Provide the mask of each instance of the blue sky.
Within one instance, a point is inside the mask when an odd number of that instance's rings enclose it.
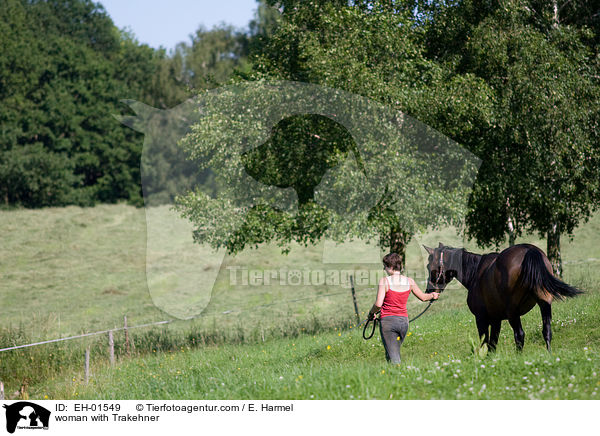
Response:
[[[122,28],[126,27],[133,31],[139,41],[156,48],[162,46],[167,49],[172,49],[178,42],[189,41],[189,35],[193,34],[201,24],[208,28],[222,22],[244,28],[253,17],[256,6],[256,0],[129,0],[96,0],[103,5],[117,27]]]

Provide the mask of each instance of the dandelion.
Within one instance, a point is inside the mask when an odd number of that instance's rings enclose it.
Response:
[[[331,346],[329,345],[327,345],[327,350],[330,350],[331,348]]]
[[[385,374],[385,370],[381,370],[381,374],[380,372],[381,375]]]

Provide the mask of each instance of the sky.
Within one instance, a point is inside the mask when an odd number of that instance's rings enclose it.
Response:
[[[249,21],[253,18],[256,7],[256,0],[127,0],[96,0],[103,5],[117,27],[121,28],[129,28],[135,35],[138,41],[149,45],[155,48],[161,46],[169,50],[182,41],[189,42],[189,36],[195,32],[201,24],[208,28],[223,22],[239,28],[246,27]]]

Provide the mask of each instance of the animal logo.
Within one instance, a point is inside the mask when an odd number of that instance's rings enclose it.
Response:
[[[48,429],[51,412],[43,407],[31,402],[22,401],[7,405],[2,405],[6,410],[6,428],[9,433],[14,433],[17,428],[38,429]]]
[[[307,194],[321,210],[331,211],[337,220],[328,226],[332,242],[344,241],[350,229],[361,229],[368,225],[373,209],[395,217],[404,229],[412,234],[428,224],[432,216],[442,216],[464,208],[457,203],[466,203],[466,196],[455,195],[465,184],[471,187],[481,161],[459,145],[420,122],[381,103],[337,89],[311,84],[283,81],[257,81],[222,87],[208,91],[171,109],[161,110],[133,101],[125,101],[137,115],[117,117],[121,122],[145,135],[141,161],[141,175],[147,226],[146,277],[149,291],[155,306],[180,319],[192,318],[203,312],[211,300],[212,292],[226,255],[225,248],[214,249],[210,238],[228,238],[235,241],[236,233],[245,225],[248,211],[258,203],[297,217],[299,205]],[[284,183],[247,166],[243,158],[254,152],[256,161],[269,157],[269,143],[278,127],[292,117],[306,114],[327,118],[346,131],[353,145],[345,157],[334,165],[306,170],[318,183],[308,188]],[[323,263],[373,264],[379,261],[379,248],[360,259],[348,260],[347,249],[339,256],[323,252]],[[194,203],[196,227],[170,206],[176,198]],[[227,182],[217,186],[214,192],[203,191],[209,173],[228,175]],[[449,207],[439,208],[437,199],[443,196],[455,202]],[[324,138],[314,132],[309,139],[318,145]],[[383,203],[382,197],[394,199]]]

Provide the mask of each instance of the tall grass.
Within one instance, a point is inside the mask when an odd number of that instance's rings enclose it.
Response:
[[[314,335],[331,330],[348,328],[353,322],[349,312],[340,316],[321,318],[314,316],[307,316],[300,318],[266,319],[257,323],[248,323],[239,318],[225,323],[214,317],[209,321],[192,323],[188,321],[179,321],[167,326],[129,330],[129,353],[127,349],[124,332],[120,331],[113,333],[116,360],[122,360],[183,349],[187,350],[215,346],[269,342],[275,339],[297,337],[301,335]],[[63,380],[66,374],[74,374],[68,378],[79,382],[84,379],[83,370],[84,355],[86,348],[90,348],[94,367],[108,366],[109,360],[109,352],[107,335],[96,336],[24,348],[3,352],[0,356],[0,379],[5,385],[9,398],[23,398],[23,391],[27,398],[30,388],[50,381]],[[32,338],[22,326],[15,328],[5,328],[0,330],[0,348],[32,343]]]
[[[562,359],[558,363],[545,353],[539,311],[533,310],[522,319],[527,341],[523,355],[515,354],[511,328],[504,322],[498,352],[480,362],[469,346],[469,337],[476,339],[475,321],[465,305],[466,291],[455,282],[425,316],[411,326],[411,335],[403,346],[403,365],[398,368],[386,367],[378,339],[365,343],[357,331],[350,290],[339,286],[229,286],[229,271],[221,267],[210,303],[196,319],[174,322],[162,327],[130,330],[131,352],[127,354],[123,332],[114,333],[118,367],[109,369],[107,338],[103,335],[0,353],[0,378],[10,396],[67,398],[390,398],[591,398],[596,395],[598,348],[600,340],[597,260],[600,256],[598,240],[599,214],[577,231],[573,240],[562,243],[566,282],[588,291],[587,295],[553,305],[554,356]],[[3,312],[0,330],[0,348],[86,332],[122,327],[122,315],[127,315],[131,326],[171,318],[155,306],[145,283],[145,240],[144,211],[118,205],[84,209],[70,207],[40,211],[0,211],[0,278],[4,288],[0,296]],[[226,258],[226,265],[257,269],[277,269],[282,265],[321,268],[322,247],[294,247],[289,257],[281,257],[278,247],[266,246],[250,253]],[[441,229],[414,238],[408,248],[408,269],[418,280],[424,276],[421,242],[434,247],[440,241],[476,252],[490,251],[460,240],[453,229]],[[376,291],[364,285],[357,288],[361,318],[371,305]],[[93,384],[83,387],[83,353],[88,346],[92,351]],[[373,266],[348,263],[330,267],[358,271]],[[412,316],[421,311],[425,304],[412,299],[408,309]],[[526,240],[544,248],[544,242],[532,237]]]
[[[372,341],[363,341],[360,331],[349,326],[318,332],[297,331],[289,337],[248,343],[203,346],[198,349],[190,345],[170,349],[166,352],[141,354],[131,359],[124,360],[113,369],[101,364],[94,367],[92,380],[87,387],[78,379],[55,380],[37,385],[32,393],[40,397],[98,399],[334,399],[596,399],[600,389],[599,358],[600,332],[596,326],[600,295],[593,293],[578,298],[578,304],[557,303],[555,309],[553,353],[549,354],[544,348],[539,315],[531,313],[524,317],[526,343],[523,353],[516,352],[511,330],[505,322],[497,351],[483,356],[473,353],[468,339],[476,337],[476,329],[471,315],[465,310],[436,309],[435,314],[424,317],[412,325],[401,351],[403,360],[399,367],[385,363],[383,349],[377,334]]]

